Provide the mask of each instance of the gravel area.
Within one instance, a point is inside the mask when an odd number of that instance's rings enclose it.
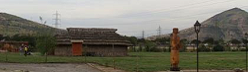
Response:
[[[93,67],[87,65],[87,64],[82,63],[78,64],[74,63],[76,64],[72,63],[51,63],[35,64],[27,64],[23,63],[25,64],[15,63],[0,63],[0,72],[101,72],[101,71],[95,68],[91,68]]]

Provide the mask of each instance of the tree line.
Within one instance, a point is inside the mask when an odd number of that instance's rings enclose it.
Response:
[[[125,36],[131,43],[133,46],[132,45],[129,49],[129,51],[136,52],[169,52],[170,50],[170,38],[162,37],[164,38],[158,38],[154,40],[148,40],[140,38],[140,39],[133,36],[129,37]],[[202,41],[199,41],[199,51],[204,52],[221,51],[245,51],[245,45],[247,42],[247,40],[243,39],[242,40],[232,39],[228,41],[224,41],[223,39],[217,40],[212,39],[214,38],[208,38]],[[191,52],[196,51],[196,46],[197,40],[192,40],[190,41],[186,39],[182,39],[180,40],[182,47],[180,50],[182,52],[188,51]]]

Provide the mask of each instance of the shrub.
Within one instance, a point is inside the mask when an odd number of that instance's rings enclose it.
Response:
[[[214,45],[213,51],[224,51],[224,47],[218,44],[215,46]]]
[[[209,52],[211,50],[202,44],[199,46],[199,51],[202,52]]]

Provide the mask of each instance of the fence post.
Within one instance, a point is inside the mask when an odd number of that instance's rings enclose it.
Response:
[[[85,47],[84,58],[85,56],[85,63],[87,63],[87,58],[86,60],[87,56],[86,58],[87,54],[86,56],[87,52],[87,44]]]
[[[45,62],[47,62],[47,52],[45,52]]]
[[[139,59],[137,58],[139,58],[137,54],[136,57],[136,72],[140,71],[138,69],[139,63],[138,65]],[[138,51],[137,51],[138,53],[140,52]]]
[[[116,69],[115,62],[115,55],[114,48],[114,44],[112,44],[112,49],[113,59],[114,65],[114,69]]]
[[[85,50],[84,56],[85,58],[85,64],[87,65],[87,58],[86,60],[87,56],[87,45],[86,43]],[[88,67],[86,66],[86,72],[87,72]]]
[[[7,57],[8,53],[8,50],[6,48],[6,54],[5,59],[6,57],[6,62],[8,62],[8,55]]]

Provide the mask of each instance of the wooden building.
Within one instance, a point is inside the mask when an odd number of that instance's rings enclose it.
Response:
[[[126,56],[128,51],[127,49],[129,45],[131,45],[129,41],[128,41],[123,37],[116,33],[117,29],[101,28],[67,28],[67,32],[61,34],[57,34],[56,36],[57,40],[57,43],[56,47],[54,51],[55,55],[61,55],[65,56],[66,54],[67,56],[74,55],[74,56],[81,55],[85,55],[83,54],[94,56]]]

